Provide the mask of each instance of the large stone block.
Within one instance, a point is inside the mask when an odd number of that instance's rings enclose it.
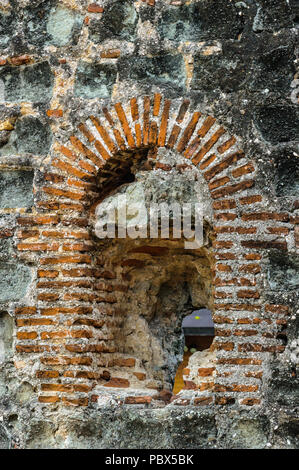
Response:
[[[277,252],[271,252],[269,258],[270,263],[268,269],[268,281],[271,289],[275,290],[284,291],[289,291],[295,289],[299,287],[299,256],[293,255],[289,255]]]
[[[10,447],[10,440],[4,427],[1,424],[0,429],[0,449],[9,449]]]
[[[264,139],[274,144],[281,142],[286,142],[295,140],[297,136],[297,131],[299,127],[299,119],[298,112],[294,106],[271,105],[269,106],[263,106],[256,110],[254,120],[257,127],[260,131]]]
[[[43,122],[39,118],[32,116],[25,116],[16,122],[15,130],[11,134],[8,142],[0,151],[0,155],[23,154],[30,153],[36,155],[46,155],[49,151],[52,140],[52,133],[49,125]]]
[[[42,102],[47,101],[51,98],[54,79],[49,63],[45,61],[40,63],[26,66],[16,67],[6,66],[0,69],[0,80],[4,85],[4,101],[17,102],[25,101],[26,102]]]
[[[280,92],[289,95],[291,88],[291,83],[294,77],[295,71],[295,59],[294,52],[291,47],[279,47],[275,49],[255,57],[252,64],[251,77],[248,83],[249,89],[255,91],[267,89],[272,93],[275,92]]]
[[[299,192],[299,171],[298,158],[294,153],[293,149],[279,149],[271,155],[272,159],[274,156],[277,175],[275,179],[276,193],[278,197],[284,197],[297,196]]]
[[[265,448],[269,438],[269,419],[261,414],[257,414],[255,417],[243,414],[243,416],[238,413],[230,417],[220,417],[220,431],[218,437],[218,441],[220,444],[221,448],[245,449],[260,448]]]
[[[83,17],[77,11],[66,6],[55,0],[45,0],[47,1],[32,2],[23,10],[24,26],[23,30],[25,38],[28,43],[40,48],[46,45],[64,46],[77,43],[83,20]]]
[[[294,23],[293,22],[296,18],[298,14],[298,10],[296,16],[296,8],[297,10],[296,3],[298,5],[296,1],[292,1],[283,2],[279,0],[262,0],[257,3],[257,8],[255,20],[259,19],[259,29],[256,31],[259,32],[264,30],[269,31],[277,31],[283,28],[289,28],[293,27]]]
[[[245,65],[243,57],[240,55],[236,58],[230,50],[225,56],[221,54],[203,55],[199,54],[194,57],[194,66],[193,77],[191,83],[191,88],[197,90],[203,90],[207,92],[213,92],[218,89],[226,93],[234,92],[244,87],[244,84],[247,78],[247,69]]]
[[[28,287],[31,280],[31,273],[30,269],[26,266],[18,264],[12,264],[0,262],[0,302],[15,301],[22,299],[26,293]]]
[[[117,71],[115,66],[111,64],[104,64],[92,63],[94,64],[80,62],[78,66],[76,74],[75,91],[76,96],[88,99],[97,98],[108,98],[111,96],[113,85],[115,84],[116,80]]]
[[[89,32],[89,36],[92,41],[98,43],[111,39],[116,39],[114,38],[125,40],[134,41],[136,33],[138,19],[138,15],[136,11],[132,0],[110,1],[105,9],[101,19],[99,20],[92,20],[90,23]]]
[[[17,18],[15,14],[13,13],[1,12],[0,17],[0,47],[3,48],[7,47],[11,39],[11,35],[12,33],[16,28]]]
[[[33,171],[0,171],[0,209],[9,208],[16,208],[20,207],[22,208],[31,206],[33,202],[33,195],[32,191],[33,179],[34,175]]]
[[[11,238],[0,238],[0,261],[7,260],[11,258],[14,252],[12,240]]]
[[[79,31],[83,21],[83,17],[79,15],[73,10],[71,10],[62,6],[58,5],[57,8],[51,10],[48,18],[47,25],[47,31],[50,36],[49,42],[57,46],[64,46],[68,44],[71,40],[77,31]]]
[[[170,6],[163,11],[158,24],[158,29],[162,38],[178,41],[196,41],[206,39],[227,39],[236,38],[241,26],[241,19],[238,14],[238,10],[233,3],[225,2],[221,0],[216,0],[212,2],[208,0],[180,6]]]
[[[183,57],[179,54],[174,55],[168,54],[154,57],[134,56],[130,56],[123,59],[118,62],[120,80],[125,79],[136,80],[145,82],[149,85],[157,84],[163,86],[179,86],[180,88],[184,88],[186,79],[185,68]]]

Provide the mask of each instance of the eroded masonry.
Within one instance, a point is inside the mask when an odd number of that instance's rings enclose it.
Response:
[[[295,447],[298,425],[296,396],[298,349],[296,318],[298,279],[298,158],[296,136],[298,109],[294,25],[299,17],[294,6],[280,2],[172,1],[160,0],[83,2],[82,0],[3,2],[0,7],[0,140],[0,415],[0,447],[248,447]],[[146,215],[152,204],[201,204],[203,244],[195,249],[187,246],[185,233],[155,238],[148,233],[145,237],[120,236],[99,238],[99,213],[110,213],[120,196]],[[135,225],[137,212],[131,213],[127,224]]]

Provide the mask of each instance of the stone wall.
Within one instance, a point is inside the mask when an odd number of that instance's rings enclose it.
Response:
[[[1,1],[0,10],[0,414],[0,447],[44,448],[49,447],[123,448],[130,447],[222,447],[297,447],[296,397],[298,352],[298,323],[296,319],[298,280],[298,148],[295,135],[298,127],[298,81],[296,65],[296,28],[299,13],[293,1],[234,1],[106,0],[96,3],[72,0]],[[145,188],[145,194],[185,201],[199,196],[205,202],[207,224],[204,248],[190,257],[171,241],[155,243],[151,240],[98,243],[94,231],[94,210],[103,199],[125,185],[129,188],[138,182]],[[177,341],[184,297],[188,305],[211,307],[216,328],[213,379],[171,397],[171,364],[177,364],[181,346]],[[156,347],[138,351],[138,330],[144,343],[156,337]],[[178,313],[166,320],[175,287]],[[161,319],[150,312],[155,303],[165,313]],[[199,192],[186,183],[188,176],[197,181]],[[173,339],[160,350],[164,334]],[[144,334],[141,319],[148,323],[150,334]],[[179,287],[174,285],[173,275],[178,272]],[[128,337],[134,323],[136,339]],[[158,358],[167,349],[165,364]]]

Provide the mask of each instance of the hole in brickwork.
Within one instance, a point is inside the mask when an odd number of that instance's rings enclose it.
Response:
[[[121,152],[115,156],[110,158],[101,170],[100,174],[98,177],[98,190],[101,195],[101,199],[103,199],[116,189],[125,184],[131,183],[135,181],[136,172],[140,171],[144,168],[147,161],[148,149],[144,149],[137,152]]]

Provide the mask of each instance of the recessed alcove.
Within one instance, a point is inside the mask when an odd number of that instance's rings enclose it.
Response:
[[[184,240],[144,240],[116,239],[102,242],[101,257],[103,261],[102,269],[114,274],[114,278],[107,282],[106,289],[114,295],[113,311],[114,316],[113,343],[116,351],[110,355],[103,367],[108,367],[112,378],[121,378],[127,380],[122,384],[134,388],[166,389],[172,390],[177,369],[183,357],[185,343],[182,328],[182,321],[192,310],[202,308],[207,305],[212,309],[212,266],[213,260],[208,246],[195,250],[184,250]]]
[[[160,149],[155,160],[144,161],[144,155],[138,154],[130,164],[124,159],[121,169],[118,173],[118,185],[111,187],[109,179],[114,170],[111,166],[106,168],[99,182],[103,194],[91,216],[102,270],[111,273],[111,279],[104,284],[99,282],[98,287],[109,292],[114,326],[110,331],[112,336],[113,352],[106,355],[106,362],[102,361],[102,373],[109,367],[109,379],[106,386],[172,390],[177,369],[182,360],[184,351],[184,336],[182,332],[182,322],[184,317],[196,309],[207,307],[212,308],[212,271],[213,267],[212,238],[210,226],[211,212],[210,202],[206,190],[206,185],[198,171],[172,150]],[[203,243],[195,249],[187,247],[182,222],[180,236],[174,233],[171,216],[171,209],[174,202],[182,206],[186,204],[201,204],[203,208]],[[161,230],[161,220],[158,221],[158,238],[151,238],[149,228],[149,218],[144,221],[144,214],[149,215],[153,203],[157,204],[164,203],[168,204],[170,209],[170,225],[168,237],[163,237]],[[126,225],[127,231],[125,236],[120,236],[121,223],[117,210],[115,214],[115,237],[104,236],[99,227],[107,229],[112,211],[119,207],[119,196],[126,197],[123,209],[127,215]],[[148,229],[145,236],[131,238],[129,231],[134,225]],[[134,206],[135,210],[129,215],[128,206]],[[194,230],[194,217],[190,227]]]

